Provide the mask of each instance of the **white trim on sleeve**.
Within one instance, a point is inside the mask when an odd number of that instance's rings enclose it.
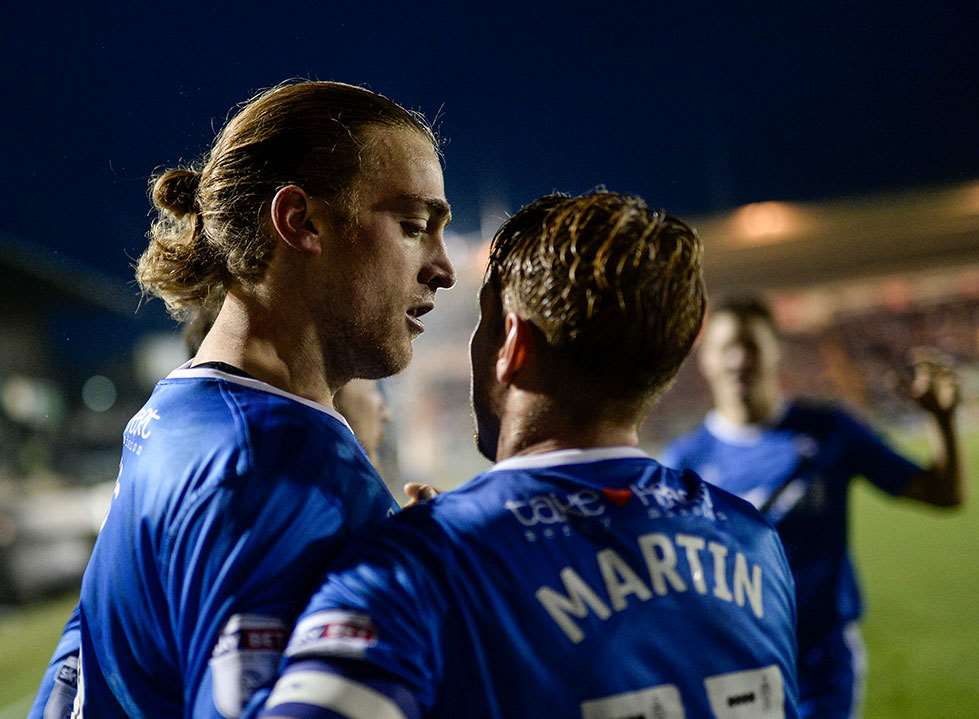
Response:
[[[365,685],[335,674],[322,671],[307,670],[287,673],[280,678],[265,705],[266,711],[286,703],[299,703],[331,710],[351,719],[407,719],[399,706],[385,695]]]

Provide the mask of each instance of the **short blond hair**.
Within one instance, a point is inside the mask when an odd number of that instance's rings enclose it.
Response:
[[[529,204],[505,222],[492,240],[486,278],[499,289],[505,311],[512,311],[532,322],[542,333],[551,349],[607,392],[623,398],[649,397],[668,387],[695,340],[703,320],[706,298],[702,275],[702,242],[687,224],[661,210],[651,211],[641,198],[607,191],[597,191],[576,197],[552,193]]]

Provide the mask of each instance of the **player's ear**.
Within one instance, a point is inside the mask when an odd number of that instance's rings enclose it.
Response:
[[[277,235],[290,247],[302,253],[320,254],[322,250],[322,242],[318,228],[312,217],[312,200],[303,189],[295,185],[287,185],[276,192],[271,204],[271,221]]]
[[[496,368],[497,380],[502,384],[506,385],[511,383],[513,379],[526,365],[528,351],[533,341],[533,335],[530,322],[509,311],[504,318],[504,331],[505,339],[497,358]]]
[[[694,349],[697,366],[702,376],[707,376],[707,362],[705,345],[702,336],[699,345]]]

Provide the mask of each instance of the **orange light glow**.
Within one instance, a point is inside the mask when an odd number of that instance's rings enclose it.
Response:
[[[737,240],[744,244],[767,244],[777,242],[800,229],[802,222],[799,211],[787,203],[772,201],[765,201],[746,205],[736,210],[732,217],[732,226]]]
[[[971,215],[979,214],[979,182],[974,182],[965,186],[960,192],[960,207],[966,214]]]

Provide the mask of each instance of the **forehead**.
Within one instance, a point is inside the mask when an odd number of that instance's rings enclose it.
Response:
[[[363,197],[372,197],[376,200],[401,196],[423,198],[445,202],[444,182],[440,162],[431,141],[420,132],[409,128],[382,126],[374,126],[365,129],[363,135],[366,142],[363,152],[363,163],[359,178],[359,194]]]
[[[758,342],[764,338],[775,339],[775,333],[766,320],[755,316],[741,317],[733,313],[723,311],[713,315],[707,325],[704,340],[705,345],[721,344],[732,342]]]

